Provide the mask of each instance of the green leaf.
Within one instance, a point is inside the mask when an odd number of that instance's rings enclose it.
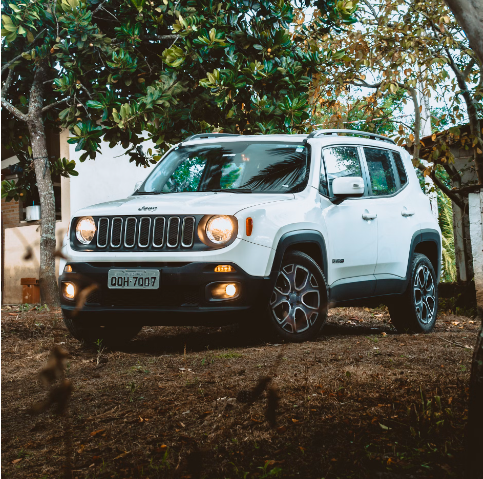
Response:
[[[105,108],[103,106],[100,102],[89,100],[86,102],[86,106],[90,108],[101,109]]]

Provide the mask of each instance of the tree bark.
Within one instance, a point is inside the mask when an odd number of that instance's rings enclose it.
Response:
[[[56,307],[59,303],[59,295],[55,270],[55,254],[56,242],[55,231],[56,225],[54,192],[49,164],[45,129],[42,117],[43,99],[43,82],[45,74],[45,68],[41,64],[36,71],[33,83],[30,91],[29,108],[27,123],[30,136],[37,186],[40,198],[41,216],[40,261],[39,281],[41,298],[41,302]]]
[[[465,32],[469,40],[470,47],[474,50],[479,60],[483,65],[483,0],[445,0],[445,2],[456,17],[456,19]]]

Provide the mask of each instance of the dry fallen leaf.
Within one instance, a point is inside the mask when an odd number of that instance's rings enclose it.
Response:
[[[94,437],[105,431],[105,429],[100,429],[95,431],[94,431],[90,433],[90,436]]]
[[[22,462],[22,458],[18,458],[20,459],[16,459],[12,461],[12,464],[16,464],[20,462],[21,460]]]
[[[131,453],[131,451],[126,451],[122,453],[113,459],[116,460],[126,456],[127,455]]]

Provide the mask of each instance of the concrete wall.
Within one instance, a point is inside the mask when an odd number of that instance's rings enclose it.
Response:
[[[75,145],[70,145],[70,159],[76,160],[76,169],[80,176],[70,178],[71,188],[71,212],[73,216],[79,209],[99,203],[124,198],[132,194],[136,183],[145,179],[152,168],[137,167],[134,163],[129,163],[129,156],[124,154],[124,150],[120,145],[110,149],[107,142],[103,142],[101,146],[102,153],[98,153],[96,160],[87,160],[82,163],[78,160],[82,152],[75,152]],[[144,150],[155,147],[152,141],[143,145]]]
[[[483,190],[477,193],[469,193],[469,213],[470,227],[473,261],[474,275],[477,303],[479,307],[483,307]]]

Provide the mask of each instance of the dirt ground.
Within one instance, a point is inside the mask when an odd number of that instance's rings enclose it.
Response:
[[[195,327],[170,327],[146,328],[121,352],[85,347],[68,335],[59,312],[39,311],[22,312],[18,308],[2,309],[2,477],[7,478],[226,478],[282,477],[327,478],[429,478],[461,477],[463,468],[462,447],[466,417],[470,362],[478,324],[473,318],[440,314],[435,331],[428,335],[401,335],[393,332],[386,309],[339,308],[330,311],[329,321],[317,341],[300,344],[268,344],[240,326],[217,328]],[[49,398],[49,386],[38,378],[56,344],[69,351],[64,374],[74,389],[64,414],[56,415],[55,406],[35,415],[31,407]],[[63,400],[51,392],[51,399]]]

